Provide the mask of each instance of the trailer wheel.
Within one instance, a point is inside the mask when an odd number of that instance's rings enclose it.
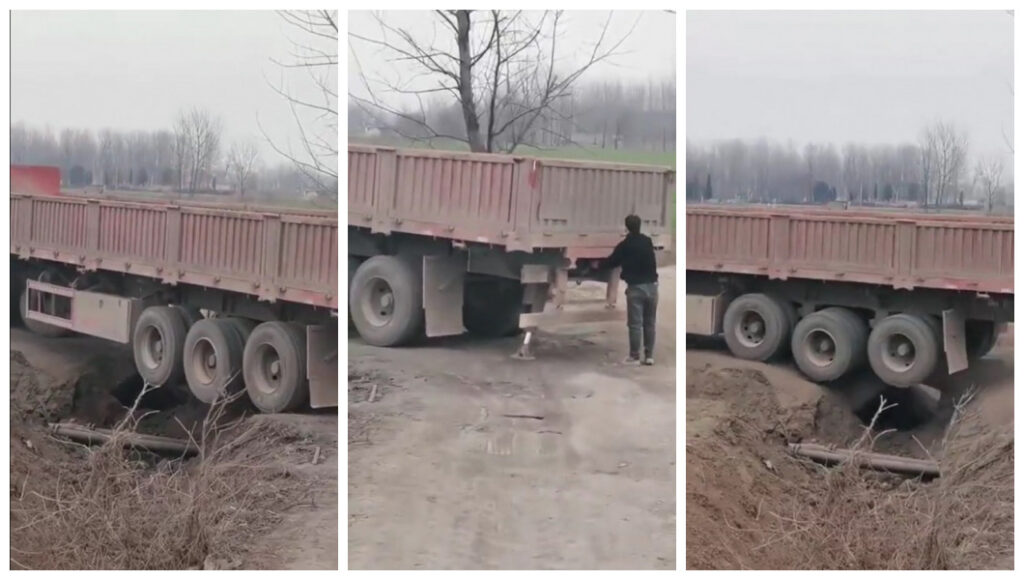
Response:
[[[845,308],[827,308],[808,315],[798,322],[794,331],[791,342],[791,348],[794,359],[801,371],[813,381],[824,382],[836,380],[863,364],[865,358],[868,329],[864,320]]]
[[[872,370],[887,384],[897,387],[907,387],[920,383],[930,376],[935,369],[939,359],[939,339],[932,324],[915,315],[897,314],[888,317],[879,322],[871,332],[868,342],[868,357]]]
[[[237,327],[230,319],[211,318],[197,322],[189,331],[185,342],[184,357],[184,371],[189,389],[196,398],[205,403],[212,403],[220,398],[238,391],[242,388],[242,362],[244,345]]]
[[[463,323],[469,333],[488,338],[497,338],[513,335],[519,331],[519,317],[522,312],[523,286],[519,281],[500,279],[498,280],[466,283],[463,305]]]
[[[422,270],[414,264],[392,256],[375,256],[361,264],[355,274],[350,291],[350,308],[354,324],[362,338],[368,343],[375,346],[397,346],[413,340],[421,331],[424,320],[422,286]]]
[[[136,368],[144,381],[149,384],[159,386],[180,383],[184,376],[182,363],[187,331],[185,319],[178,309],[168,306],[152,306],[144,310],[137,321],[133,333],[133,352]]]
[[[783,354],[788,346],[791,326],[790,318],[781,301],[763,294],[746,294],[737,298],[730,303],[724,316],[724,329],[725,341],[735,357],[748,360],[767,361]]]
[[[988,354],[994,346],[998,337],[998,330],[997,326],[994,322],[985,320],[967,320],[965,327],[965,336],[967,355],[969,360],[973,361],[981,358]]]
[[[243,362],[246,390],[252,403],[263,413],[275,413],[295,411],[304,406],[308,400],[309,392],[306,363],[306,339],[303,327],[288,323],[275,321],[259,324],[249,337],[245,347]]]

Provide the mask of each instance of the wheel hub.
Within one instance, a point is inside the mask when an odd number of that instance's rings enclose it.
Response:
[[[191,359],[192,368],[195,379],[204,386],[212,384],[216,378],[216,373],[218,366],[218,355],[217,350],[213,343],[207,338],[202,338],[196,342],[192,352]]]
[[[159,329],[155,326],[149,326],[146,330],[142,338],[141,361],[147,369],[156,369],[162,364],[164,352],[164,341]]]
[[[256,368],[255,379],[251,385],[260,391],[268,394],[273,393],[280,388],[283,375],[283,366],[279,353],[270,344],[263,344],[257,349],[256,354],[257,361]]]
[[[385,326],[390,323],[394,315],[396,301],[393,289],[385,280],[377,278],[370,281],[361,301],[361,309],[366,320],[373,326]]]
[[[736,331],[737,337],[742,344],[748,348],[755,347],[764,342],[765,336],[766,323],[759,313],[753,311],[749,311],[743,315],[739,326]]]
[[[836,340],[827,330],[819,328],[811,331],[807,336],[805,340],[805,347],[807,355],[807,359],[813,364],[820,367],[826,367],[830,365],[834,362],[836,353]]]
[[[882,353],[882,362],[889,369],[895,372],[904,372],[910,369],[914,365],[916,358],[916,351],[913,343],[908,336],[898,333],[894,333],[886,339]]]

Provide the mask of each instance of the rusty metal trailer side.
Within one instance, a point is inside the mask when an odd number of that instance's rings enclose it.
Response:
[[[670,205],[674,173],[668,168],[639,165],[540,159],[516,156],[425,150],[399,149],[349,144],[349,225],[381,234],[402,233],[500,246],[510,251],[531,251],[552,248],[564,249],[568,258],[603,258],[623,237],[623,218],[632,212],[642,217],[644,232],[651,236],[658,248],[670,247]]]
[[[926,288],[1012,295],[1014,290],[1013,271],[1013,222],[1004,218],[987,220],[980,216],[937,216],[926,214],[895,213],[887,216],[879,212],[766,211],[758,208],[736,208],[686,207],[686,258],[688,270],[755,275],[781,280],[792,278],[837,282],[856,282],[889,286],[899,289]]]
[[[20,258],[50,260],[90,270],[102,270],[149,277],[171,285],[188,284],[242,293],[267,301],[284,301],[337,310],[338,306],[338,233],[336,213],[248,211],[225,207],[40,196],[11,193],[11,254]]]

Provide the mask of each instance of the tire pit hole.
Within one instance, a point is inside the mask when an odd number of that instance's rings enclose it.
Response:
[[[166,410],[176,407],[184,402],[180,395],[169,385],[158,387],[151,387],[142,397],[138,405],[140,409],[155,410],[159,411]],[[140,375],[134,374],[123,380],[115,386],[111,393],[122,406],[129,407],[135,404],[136,399],[142,394],[145,386],[144,382]]]
[[[863,425],[869,425],[877,412],[884,398],[885,408],[875,421],[875,431],[885,430],[908,431],[916,429],[930,422],[936,417],[938,400],[929,392],[927,387],[916,387],[906,388],[886,387],[876,396],[870,398],[853,410]]]

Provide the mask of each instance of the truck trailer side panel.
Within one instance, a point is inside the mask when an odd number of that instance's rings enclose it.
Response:
[[[336,213],[264,212],[183,204],[152,203],[11,194],[11,254],[24,259],[41,259],[83,268],[144,276],[172,285],[182,283],[251,295],[266,301],[284,301],[337,310],[338,238]]]
[[[349,145],[349,225],[382,234],[395,232],[500,246],[512,250],[531,251],[548,248],[564,248],[569,257],[603,257],[622,237],[624,216],[634,212],[642,218],[644,231],[653,238],[656,246],[663,248],[670,246],[670,202],[674,172],[664,167],[545,159],[487,154],[398,149]]]
[[[927,288],[1013,295],[1013,223],[1004,219],[984,220],[974,216],[938,217],[925,214],[894,213],[888,216],[877,213],[822,212],[793,210],[783,213],[743,208],[729,209],[687,208],[686,256],[688,270],[756,275],[783,280],[790,278],[875,284],[901,289]]]

